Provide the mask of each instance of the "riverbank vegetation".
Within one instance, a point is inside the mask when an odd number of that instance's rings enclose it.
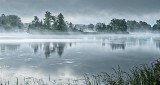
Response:
[[[130,70],[130,72],[126,72],[121,70],[119,66],[118,69],[113,69],[114,73],[113,74],[109,74],[105,72],[103,72],[97,75],[92,75],[94,76],[90,77],[87,75],[85,75],[85,77],[86,85],[160,85],[160,61],[158,60],[156,61],[150,65],[145,64],[138,67],[136,67]]]

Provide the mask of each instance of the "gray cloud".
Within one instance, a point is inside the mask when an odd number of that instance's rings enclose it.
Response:
[[[95,17],[109,15],[107,16],[115,17],[112,15],[118,15],[124,17],[135,15],[133,16],[139,16],[148,15],[154,13],[159,13],[160,11],[160,5],[159,7],[160,0],[1,0],[0,3],[0,11],[1,13],[12,14],[16,14],[18,15],[27,17],[37,15],[41,15],[41,17],[46,10],[50,11],[53,13],[57,13],[61,12],[65,14],[67,16],[82,16],[84,15],[93,16]],[[158,15],[157,17],[159,17]]]

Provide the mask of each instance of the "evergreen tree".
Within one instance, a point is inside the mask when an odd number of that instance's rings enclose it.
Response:
[[[40,23],[39,20],[40,19],[36,16],[34,16],[34,21],[33,19],[32,24],[35,26],[33,27],[38,27]]]
[[[6,17],[5,14],[2,14],[1,17],[1,23],[2,25],[6,25],[6,19],[5,21]]]
[[[74,27],[72,23],[70,21],[69,26],[70,31],[74,31]]]
[[[64,16],[60,13],[57,17],[53,15],[49,12],[48,11],[45,13],[45,17],[43,21],[41,19],[41,22],[37,16],[35,16],[33,21],[32,22],[29,26],[29,30],[34,29],[32,30],[37,30],[37,31],[41,30],[41,32],[44,31],[63,31],[61,32],[67,31],[67,26],[65,21],[64,20]]]
[[[56,16],[51,16],[52,29],[53,30],[55,30],[57,27],[57,20]]]
[[[45,15],[44,24],[44,25],[46,29],[50,29],[51,27],[51,13],[47,11]]]
[[[40,23],[40,27],[43,27],[43,21],[41,19]]]
[[[41,22],[37,16],[34,16],[34,20],[32,22],[29,26],[28,28],[28,32],[35,31],[39,32],[42,31],[43,25],[42,19]]]
[[[60,13],[57,18],[57,30],[62,31],[67,31],[67,29],[66,24],[64,20],[64,16]]]

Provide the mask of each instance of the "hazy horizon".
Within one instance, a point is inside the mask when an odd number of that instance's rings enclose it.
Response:
[[[62,0],[16,0],[12,1],[6,0],[1,0],[0,3],[0,8],[1,14],[12,14],[20,16],[22,19],[23,23],[28,23],[32,21],[33,20],[33,16],[37,16],[43,19],[45,11],[49,11],[54,14],[62,13],[66,16],[65,17],[66,20],[75,24],[88,24],[92,23],[94,24],[98,22],[100,22],[109,23],[112,18],[118,18],[122,19],[123,18],[127,20],[145,21],[150,24],[152,25],[155,24],[157,19],[160,19],[160,12],[159,5],[160,1],[158,0],[150,1],[152,0],[140,0],[142,1],[136,0],[123,0],[119,1],[113,0],[93,0],[95,1],[89,0],[85,0],[87,1],[81,0],[68,0],[70,1]]]

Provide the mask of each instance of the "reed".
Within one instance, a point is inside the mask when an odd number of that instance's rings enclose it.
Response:
[[[121,70],[119,65],[118,68],[119,69],[113,69],[114,73],[112,74],[108,74],[107,72],[103,72],[101,73],[97,76],[94,75],[93,78],[91,78],[87,76],[87,78],[85,75],[85,81],[87,82],[86,85],[160,85],[160,60],[158,60],[154,62],[150,65],[145,64],[138,66],[140,67],[135,67],[128,72],[128,73]],[[96,83],[92,83],[94,82],[96,81]],[[94,80],[91,80],[92,79]]]

